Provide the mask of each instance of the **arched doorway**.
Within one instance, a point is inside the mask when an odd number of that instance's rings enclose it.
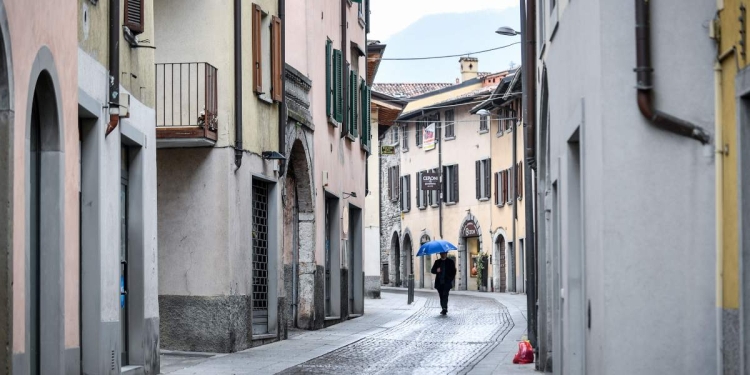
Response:
[[[26,200],[26,282],[27,356],[31,374],[55,371],[64,363],[64,313],[63,309],[64,285],[64,152],[58,88],[55,83],[56,74],[52,65],[52,53],[45,47],[39,53],[32,69],[32,78],[29,87],[35,88],[30,92],[27,111],[28,126],[26,130]]]
[[[419,259],[420,278],[419,285],[420,289],[430,285],[431,283],[426,280],[431,279],[431,256],[420,256]],[[420,238],[420,247],[431,240],[428,234],[424,233]]]
[[[292,144],[288,159],[288,165],[284,182],[283,199],[284,228],[288,228],[283,240],[283,254],[284,274],[291,276],[283,278],[288,304],[286,311],[287,315],[286,319],[288,325],[305,329],[313,329],[315,324],[314,317],[314,307],[315,275],[311,270],[315,270],[315,225],[314,202],[310,170],[310,160],[308,151],[304,143],[297,138]]]
[[[14,179],[12,166],[13,162],[14,149],[13,144],[14,109],[11,102],[12,70],[7,20],[3,3],[0,1],[0,249],[8,249],[0,252],[0,342],[11,344],[0,347],[0,369],[9,369],[12,358],[12,319],[13,313],[12,302],[13,298],[12,294],[13,276],[12,270],[13,196],[12,184]]]
[[[458,270],[458,290],[479,290],[477,282],[478,268],[477,262],[481,260],[480,256],[483,248],[482,243],[483,243],[481,229],[478,220],[473,214],[469,213],[464,219],[459,230],[459,251],[457,268]],[[485,281],[482,285],[486,285]]]
[[[413,257],[412,240],[410,232],[407,230],[404,236],[403,244],[402,248],[403,250],[404,262],[402,263],[404,266],[401,273],[402,280],[409,280],[409,275],[414,275],[413,261]],[[404,282],[404,286],[407,286]]]
[[[393,276],[391,278],[393,286],[401,286],[401,256],[399,236],[397,232],[394,232],[392,236],[391,243],[391,264],[394,266],[390,272]]]
[[[495,238],[494,245],[493,275],[494,290],[500,292],[507,292],[507,271],[508,267],[506,259],[506,253],[505,238],[502,234],[498,233]]]

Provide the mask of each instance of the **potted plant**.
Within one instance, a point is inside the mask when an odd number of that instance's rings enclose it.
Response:
[[[480,254],[477,260],[476,265],[477,273],[476,271],[477,277],[477,289],[480,291],[487,292],[486,279],[487,281],[488,255],[486,254]]]

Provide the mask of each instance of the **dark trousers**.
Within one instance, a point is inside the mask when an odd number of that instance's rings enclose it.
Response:
[[[438,288],[438,292],[440,297],[440,303],[443,310],[447,310],[448,308],[448,301],[450,288]]]

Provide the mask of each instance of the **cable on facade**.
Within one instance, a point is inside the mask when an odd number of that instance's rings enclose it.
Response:
[[[419,60],[423,60],[438,59],[459,57],[466,56],[489,52],[506,48],[521,43],[521,41],[498,47],[485,50],[466,53],[449,55],[438,56],[422,57],[394,58],[381,58],[380,61],[400,61]]]

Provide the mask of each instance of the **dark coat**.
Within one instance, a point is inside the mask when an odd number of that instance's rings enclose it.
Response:
[[[431,270],[431,273],[436,275],[435,282],[435,289],[451,289],[457,272],[454,260],[447,258],[445,259],[438,259],[435,261]],[[441,268],[440,272],[436,272],[438,268]]]

